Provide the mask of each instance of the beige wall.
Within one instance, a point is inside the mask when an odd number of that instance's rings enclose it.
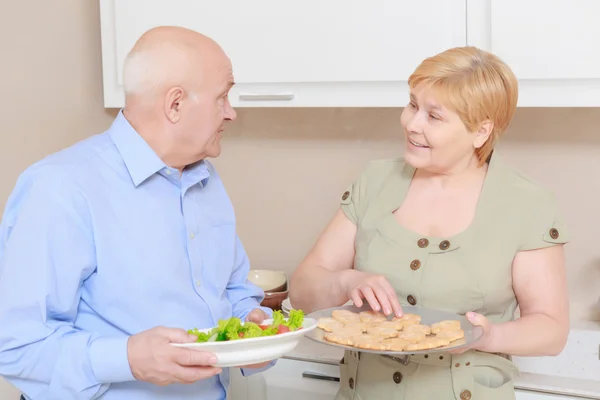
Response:
[[[283,269],[290,271],[299,263],[338,206],[339,197],[349,183],[355,179],[370,159],[398,156],[402,151],[398,121],[400,109],[325,109],[303,110],[264,109],[248,110],[239,111],[239,119],[230,130],[221,157],[214,161],[227,185],[237,211],[240,233],[255,268]],[[513,124],[498,149],[506,160],[555,191],[573,236],[573,241],[567,248],[569,285],[573,320],[600,320],[600,314],[594,310],[600,295],[600,108],[594,109],[519,109]]]
[[[370,159],[400,155],[398,118],[400,109],[243,109],[224,142],[224,153],[216,161],[237,210],[240,233],[255,268],[278,268],[290,271],[297,265],[335,210],[340,193],[358,174]],[[0,82],[3,95],[0,106],[3,125],[0,150],[0,211],[19,172],[37,159],[106,128],[115,114],[115,110],[105,111],[102,106],[100,42],[97,1],[36,2],[36,12],[29,12],[30,2],[11,2],[10,18],[4,18],[0,28],[3,53]],[[507,159],[556,191],[575,240],[568,246],[568,270],[574,319],[600,319],[594,308],[600,293],[600,109],[524,109],[518,111],[514,124],[500,147]]]

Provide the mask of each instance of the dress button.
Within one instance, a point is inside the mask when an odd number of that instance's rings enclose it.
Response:
[[[559,235],[559,231],[555,228],[551,228],[549,232],[551,238],[554,239],[558,239]]]
[[[450,246],[450,242],[446,240],[444,240],[439,244],[439,248],[442,250],[447,250]]]
[[[409,295],[407,298],[408,303],[413,306],[416,305],[417,302],[415,298],[413,297],[415,296]]]
[[[349,385],[350,389],[354,389],[354,380],[355,379],[351,378],[349,380]]]
[[[399,372],[395,372],[393,375],[393,380],[396,384],[400,384],[402,380],[402,374]]]
[[[471,392],[468,390],[463,390],[462,392],[461,390],[460,396],[461,400],[470,400],[472,396]]]
[[[413,260],[410,264],[410,268],[413,270],[418,270],[420,268],[421,264],[420,260]]]
[[[420,238],[417,243],[420,248],[424,248],[428,246],[429,242],[428,239],[424,238]]]
[[[346,200],[349,197],[350,193],[351,192],[348,191],[344,192],[341,198],[342,200]]]

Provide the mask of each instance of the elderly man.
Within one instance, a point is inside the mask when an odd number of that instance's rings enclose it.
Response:
[[[107,131],[50,156],[28,168],[19,179],[5,209],[0,234],[0,373],[23,392],[25,399],[88,399],[123,400],[162,399],[224,399],[229,381],[228,371],[209,366],[215,361],[213,355],[170,345],[195,341],[184,329],[214,327],[218,320],[233,316],[261,323],[271,311],[258,306],[265,294],[246,280],[250,262],[237,235],[233,208],[217,172],[205,158],[218,157],[225,123],[237,117],[228,100],[228,92],[234,83],[230,61],[216,42],[193,31],[174,27],[159,27],[144,33],[129,54],[124,66],[125,107]],[[270,364],[249,366],[254,372],[269,368]]]

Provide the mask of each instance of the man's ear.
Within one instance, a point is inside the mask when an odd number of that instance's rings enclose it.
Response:
[[[181,87],[174,87],[169,90],[165,96],[165,114],[168,120],[173,123],[177,123],[181,116],[181,102],[183,101],[185,92]]]
[[[494,126],[493,121],[487,120],[480,124],[479,128],[475,134],[475,139],[473,145],[475,148],[479,148],[483,146],[487,141],[492,133]]]

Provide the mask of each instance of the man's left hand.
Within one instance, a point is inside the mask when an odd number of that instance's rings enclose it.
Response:
[[[257,324],[261,324],[264,320],[270,318],[263,310],[259,309],[254,309],[246,316],[246,321],[253,322]],[[268,365],[271,362],[269,361],[261,363],[243,366],[239,368],[251,369],[252,368],[262,368]]]

